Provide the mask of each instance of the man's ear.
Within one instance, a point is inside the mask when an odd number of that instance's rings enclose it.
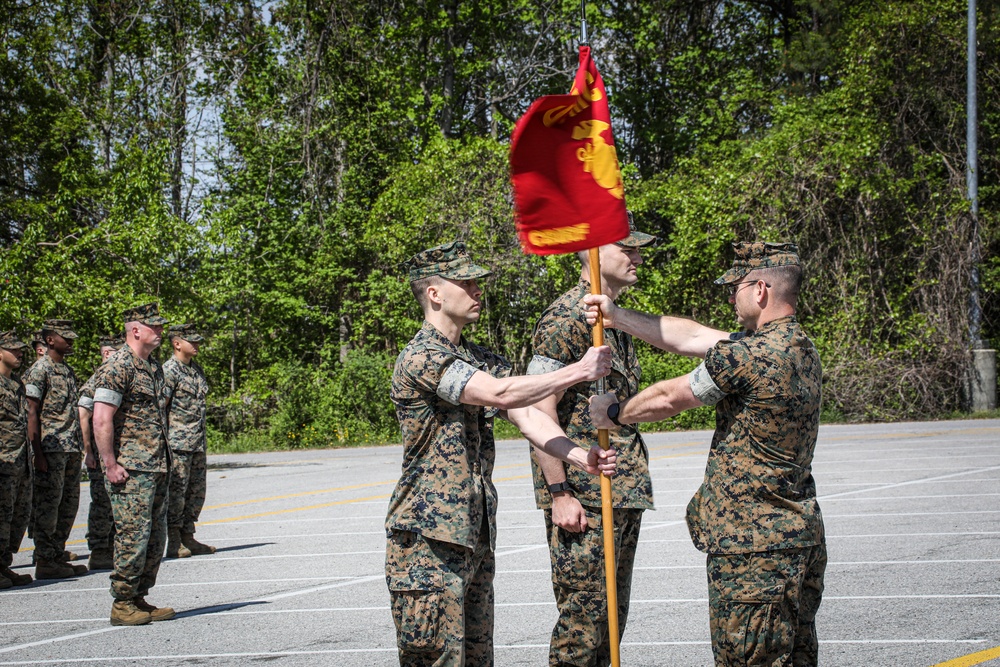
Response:
[[[442,298],[439,289],[439,285],[435,283],[429,284],[426,289],[426,294],[429,302],[432,303],[438,304],[442,303]]]

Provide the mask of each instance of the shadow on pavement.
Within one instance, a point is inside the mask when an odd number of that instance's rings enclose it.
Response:
[[[181,618],[197,616],[229,611],[246,607],[267,604],[269,602],[257,600],[255,601],[222,604],[188,610],[176,613],[175,618]]]
[[[236,551],[277,544],[276,542],[265,542],[263,543],[254,543],[224,547],[216,547],[216,553]]]

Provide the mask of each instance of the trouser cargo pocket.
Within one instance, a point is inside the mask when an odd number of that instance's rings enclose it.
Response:
[[[387,582],[391,597],[393,617],[397,628],[397,639],[399,648],[409,651],[437,651],[443,648],[446,639],[441,631],[442,595],[444,588],[443,572],[430,570],[413,570],[411,571],[392,571],[387,574]]]

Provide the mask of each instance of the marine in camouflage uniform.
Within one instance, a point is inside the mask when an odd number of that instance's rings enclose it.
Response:
[[[19,340],[14,331],[0,333],[0,590],[16,585],[24,585],[32,581],[32,576],[14,573],[10,568],[13,561],[13,554],[18,551],[28,522],[31,493],[31,476],[27,429],[28,415],[28,403],[22,383],[12,372],[22,364],[27,345]]]
[[[215,553],[215,547],[202,544],[195,539],[196,524],[205,501],[207,486],[206,421],[206,398],[209,388],[204,372],[192,358],[198,351],[198,345],[205,340],[191,324],[170,327],[170,338],[175,349],[174,355],[163,364],[168,424],[168,442],[172,455],[168,517],[168,536],[167,557],[178,557]]]
[[[814,618],[820,605],[827,558],[823,523],[811,470],[819,423],[822,372],[818,352],[794,316],[802,275],[794,244],[743,243],[735,245],[735,266],[715,282],[726,285],[744,332],[729,335],[686,321],[676,325],[702,344],[686,351],[705,360],[692,374],[655,384],[631,399],[619,403],[612,397],[595,397],[592,402],[593,418],[600,423],[613,417],[623,423],[660,420],[692,406],[715,405],[717,425],[709,454],[704,482],[687,507],[687,522],[694,546],[707,553],[710,623],[716,666],[815,666],[819,658]],[[687,346],[678,335],[671,346],[654,332],[670,330],[672,322],[644,320],[612,312],[611,317],[642,338],[665,349]]]
[[[46,354],[47,347],[42,335],[41,331],[35,331],[32,336],[31,347],[35,353],[35,359],[40,358]],[[23,363],[27,363],[27,359],[26,361]]]
[[[88,515],[87,542],[91,552],[88,563],[89,570],[108,570],[112,568],[112,561],[114,530],[114,522],[110,499],[105,484],[104,475],[99,456],[93,444],[92,417],[94,406],[94,387],[97,377],[96,371],[81,388],[78,402],[79,414],[84,443],[84,462],[88,473],[90,500]],[[104,336],[99,341],[99,346],[102,357],[102,364],[124,345],[124,337]]]
[[[549,665],[601,666],[610,664],[610,653],[600,480],[546,460],[546,455],[531,451],[536,505],[543,510],[549,546],[553,585],[559,617],[550,637]],[[633,568],[643,511],[653,508],[652,484],[648,468],[648,453],[637,426],[619,426],[609,429],[610,444],[618,451],[617,470],[612,486],[619,635],[624,633],[628,616]],[[534,374],[552,371],[580,359],[591,342],[591,329],[586,320],[582,298],[590,292],[589,259],[581,272],[581,281],[551,304],[538,321],[533,336],[534,356],[527,372]],[[559,424],[576,444],[587,447],[598,444],[598,433],[589,419],[588,398],[596,392],[596,383],[580,383],[546,400],[551,415],[553,403]],[[619,290],[635,282],[634,267],[641,263],[638,249],[652,244],[656,237],[636,231],[630,214],[631,233],[626,239],[601,249],[602,286],[617,295]],[[605,329],[605,342],[612,350],[612,372],[605,380],[608,391],[629,397],[639,391],[641,371],[631,335],[614,329]],[[555,504],[562,503],[580,525],[562,525]]]
[[[146,602],[145,597],[155,584],[165,545],[169,463],[169,449],[167,445],[162,368],[148,355],[160,342],[165,319],[160,316],[157,304],[153,303],[124,311],[126,344],[99,368],[94,391],[94,436],[105,471],[106,487],[110,497],[116,530],[110,591],[114,601],[111,618],[112,625],[135,625],[172,618],[175,612],[169,608],[157,608]]]
[[[47,320],[41,330],[49,348],[47,354],[38,359],[24,375],[23,380],[29,403],[29,435],[34,451],[34,466],[32,535],[35,545],[36,579],[64,578],[87,572],[86,566],[63,563],[65,549],[79,506],[82,454],[82,437],[77,409],[77,384],[74,372],[64,361],[64,357],[72,352],[72,342],[76,337],[70,320]]]
[[[405,444],[402,474],[392,496],[385,525],[387,534],[386,578],[396,630],[400,664],[410,666],[492,666],[497,492],[491,479],[495,456],[493,419],[502,407],[528,437],[546,444],[559,441],[559,457],[576,458],[582,450],[572,445],[553,422],[527,406],[547,394],[579,381],[582,377],[595,378],[607,373],[608,350],[593,350],[587,360],[601,359],[590,372],[580,364],[540,379],[510,377],[511,365],[503,358],[461,337],[462,327],[479,318],[479,293],[476,281],[490,272],[473,264],[462,243],[451,243],[421,252],[408,263],[411,286],[425,312],[425,323],[396,360],[391,391]],[[484,407],[502,393],[510,397],[489,407]],[[598,455],[591,450],[588,460],[592,464]],[[536,420],[546,425],[536,431]]]

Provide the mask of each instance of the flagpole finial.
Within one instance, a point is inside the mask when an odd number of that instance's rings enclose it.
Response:
[[[581,44],[588,45],[587,25],[586,20],[586,0],[581,0]]]

